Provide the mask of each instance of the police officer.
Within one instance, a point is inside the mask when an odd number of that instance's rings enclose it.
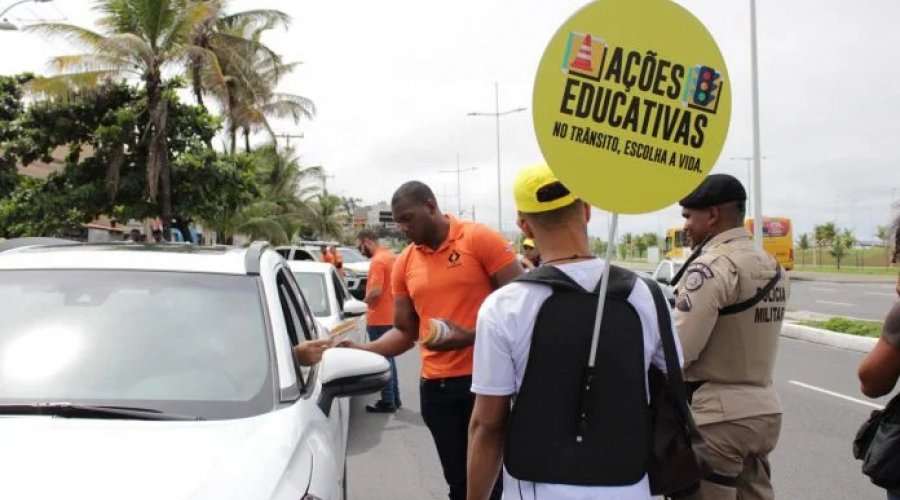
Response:
[[[684,374],[692,397],[691,406],[694,417],[709,447],[714,474],[702,481],[700,489],[688,498],[701,500],[774,499],[768,455],[775,448],[780,431],[782,409],[772,378],[782,321],[789,290],[785,272],[771,256],[755,247],[749,233],[744,227],[746,192],[738,180],[728,175],[714,174],[707,177],[696,190],[680,202],[687,233],[696,249],[678,286],[675,316],[684,356]]]

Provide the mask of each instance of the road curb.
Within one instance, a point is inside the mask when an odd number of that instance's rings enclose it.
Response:
[[[879,339],[870,337],[864,337],[846,334],[800,325],[788,323],[784,323],[781,332],[782,336],[790,338],[832,347],[864,353],[868,353],[875,345]]]

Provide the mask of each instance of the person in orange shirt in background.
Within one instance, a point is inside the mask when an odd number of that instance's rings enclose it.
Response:
[[[394,298],[394,327],[376,341],[359,347],[349,342],[342,345],[360,348],[386,356],[397,356],[413,348],[421,340],[422,370],[420,384],[420,400],[422,416],[434,439],[445,478],[449,486],[451,500],[461,500],[466,498],[466,463],[469,422],[474,404],[474,395],[470,392],[476,319],[480,305],[490,293],[523,273],[512,245],[495,230],[477,223],[459,221],[441,213],[432,190],[422,182],[412,181],[402,185],[392,196],[392,216],[402,233],[412,242],[395,261],[392,273],[392,287]],[[491,499],[500,499],[502,486],[497,480]]]
[[[336,246],[332,245],[329,249],[332,259],[331,263],[333,264],[341,278],[344,278],[343,258],[340,252]]]
[[[322,257],[322,262],[328,263],[334,265],[334,256],[329,250],[328,246],[324,245],[320,245],[320,250]]]
[[[374,342],[392,328],[393,318],[393,295],[391,289],[391,273],[396,256],[391,250],[380,245],[377,235],[373,231],[366,229],[358,233],[356,243],[359,250],[362,254],[370,259],[365,300],[368,305],[367,322],[367,331],[370,340]],[[391,369],[391,379],[381,392],[381,399],[375,403],[365,407],[367,412],[380,413],[391,413],[397,410],[401,405],[397,374],[396,363],[393,357],[388,357]]]

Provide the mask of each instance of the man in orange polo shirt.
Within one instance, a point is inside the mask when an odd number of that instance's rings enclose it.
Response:
[[[466,499],[466,461],[469,422],[474,403],[471,385],[476,318],[480,305],[490,293],[522,273],[512,245],[493,229],[477,223],[460,221],[442,214],[431,189],[420,181],[404,183],[394,194],[392,200],[393,219],[412,244],[407,247],[395,262],[392,274],[394,301],[394,328],[377,340],[361,348],[387,356],[397,356],[414,347],[416,342],[430,337],[430,320],[443,320],[450,332],[437,342],[421,345],[422,371],[420,385],[420,400],[422,416],[434,439],[452,500]],[[491,499],[499,499],[501,486],[498,480]]]
[[[370,340],[374,342],[391,329],[393,322],[393,295],[391,289],[391,273],[396,256],[391,250],[380,245],[378,237],[372,230],[364,229],[358,233],[356,242],[358,248],[362,254],[370,259],[366,290],[364,301],[368,304],[367,323],[367,330]],[[366,405],[366,411],[374,413],[391,413],[401,406],[397,376],[396,364],[393,357],[387,357],[391,367],[391,379],[381,392],[381,399],[374,404]]]

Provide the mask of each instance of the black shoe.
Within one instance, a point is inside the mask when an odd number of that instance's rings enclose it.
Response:
[[[365,410],[370,413],[392,413],[396,411],[397,407],[382,400],[378,400],[375,404],[366,405]]]
[[[400,400],[398,399],[396,402],[396,408],[398,409],[402,407],[402,404]]]

